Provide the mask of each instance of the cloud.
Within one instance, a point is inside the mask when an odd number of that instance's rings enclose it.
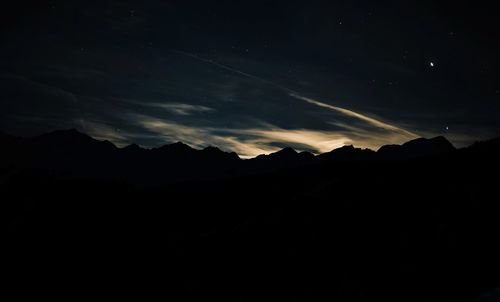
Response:
[[[225,129],[194,126],[189,126],[166,120],[143,115],[134,115],[135,122],[140,126],[144,127],[147,131],[151,132],[164,143],[171,143],[179,141],[183,142],[195,148],[203,148],[212,145],[216,146],[226,151],[233,151],[244,157],[252,157],[260,154],[272,152],[278,150],[278,148],[254,141],[248,141],[241,137],[241,132],[233,130],[230,132]]]
[[[101,122],[91,121],[87,120],[85,123],[85,129],[86,133],[96,139],[101,140],[107,140],[113,143],[119,147],[122,147],[128,144],[130,139],[129,135],[120,131],[120,130],[116,128]]]
[[[321,107],[336,111],[345,115],[351,117],[361,120],[379,128],[396,132],[403,134],[410,138],[415,138],[419,136],[402,128],[401,128],[381,121],[367,116],[347,109],[330,105],[322,102],[293,93],[291,93],[290,96],[307,102],[308,103]]]
[[[277,151],[286,146],[290,146],[299,151],[309,151],[316,154],[328,152],[332,150],[349,144],[363,148],[377,149],[384,144],[400,144],[414,138],[405,132],[394,130],[396,126],[388,127],[374,127],[373,123],[367,123],[365,118],[352,121],[326,121],[326,125],[331,125],[330,129],[315,129],[301,128],[285,129],[278,126],[257,121],[252,122],[248,128],[244,126],[231,128],[214,125],[209,126],[201,124],[198,120],[184,121],[178,121],[166,118],[128,112],[123,112],[119,115],[127,122],[127,127],[120,129],[102,122],[87,120],[85,125],[87,133],[96,138],[111,141],[119,146],[123,146],[130,143],[138,143],[146,147],[154,147],[179,141],[183,142],[195,148],[201,149],[208,146],[216,146],[227,152],[235,151],[241,158],[251,158],[261,154],[268,154]]]
[[[85,120],[81,114],[71,120],[78,122],[85,132],[98,139],[108,140],[121,147],[130,143],[139,143],[146,147],[156,147],[160,145],[180,141],[197,148],[203,148],[210,145],[218,147],[226,151],[234,151],[244,158],[248,158],[277,151],[283,147],[290,146],[299,151],[309,151],[317,154],[327,152],[347,144],[352,144],[358,147],[375,149],[384,144],[401,143],[418,136],[402,128],[344,108],[337,107],[295,94],[290,95],[295,99],[300,100],[305,114],[309,116],[307,110],[310,104],[339,114],[338,116],[328,115],[336,120],[325,120],[314,115],[300,123],[284,122],[280,123],[281,114],[277,117],[271,113],[282,107],[278,106],[259,111],[259,120],[254,119],[250,120],[245,119],[246,110],[233,110],[229,116],[226,109],[217,111],[211,107],[181,102],[169,103],[148,99],[142,100],[111,97],[110,100],[123,104],[130,104],[135,106],[113,107],[115,110],[108,110],[113,102],[105,102],[100,99],[91,102],[89,97],[85,98],[87,104],[92,104],[93,111],[87,111]],[[222,113],[223,119],[200,120],[198,114],[211,112]],[[63,93],[76,103],[77,96],[56,89],[56,93]],[[261,121],[273,120],[272,124]],[[143,110],[148,107],[154,110]],[[285,123],[287,128],[281,127]]]
[[[146,105],[162,108],[173,113],[180,115],[190,115],[194,113],[199,113],[215,111],[215,109],[209,107],[198,105],[194,105],[178,103],[149,103]]]
[[[352,142],[347,136],[336,132],[305,129],[283,129],[275,127],[273,127],[266,129],[258,129],[260,128],[233,130],[236,132],[252,138],[247,141],[271,146],[277,143],[294,147],[300,150],[300,146],[304,149],[310,150],[316,153],[324,153],[343,146]]]
[[[266,154],[277,151],[281,148],[276,145],[291,146],[299,150],[308,150],[319,153],[327,152],[352,142],[346,135],[330,131],[325,131],[306,129],[283,129],[270,125],[266,125],[260,128],[232,129],[212,127],[189,126],[166,120],[143,115],[134,115],[134,119],[137,124],[145,128],[147,131],[152,132],[166,143],[181,141],[190,145],[196,148],[201,148],[211,145],[215,145],[226,151],[234,151],[244,158],[254,157],[261,154]]]
[[[374,150],[376,150],[383,145],[390,144],[401,144],[415,138],[398,132],[390,131],[383,129],[376,129],[353,125],[342,122],[333,121],[327,123],[344,130],[340,130],[337,132],[341,133],[350,138],[352,144],[356,146],[356,147],[367,148]]]
[[[146,100],[142,101],[122,98],[111,98],[114,100],[130,104],[137,105],[145,107],[158,108],[163,109],[171,113],[178,115],[188,116],[197,113],[204,113],[213,112],[216,110],[213,108],[201,105],[196,105],[184,103],[179,103],[165,102]]]

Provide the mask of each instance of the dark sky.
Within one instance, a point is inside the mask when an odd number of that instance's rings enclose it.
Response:
[[[133,142],[149,147],[180,141],[199,148],[212,145],[247,156],[270,152],[288,145],[300,150],[324,152],[346,144],[376,149],[382,144],[403,142],[418,136],[446,135],[457,147],[500,135],[500,61],[500,4],[481,1],[229,1],[75,1],[20,1],[3,5],[1,12],[0,85],[0,131],[18,135],[34,135],[57,129],[76,128],[97,138],[110,140],[120,146]]]

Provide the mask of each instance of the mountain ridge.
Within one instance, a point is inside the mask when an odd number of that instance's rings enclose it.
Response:
[[[403,161],[444,156],[457,153],[474,153],[469,150],[480,150],[485,143],[479,143],[467,148],[457,149],[443,136],[432,138],[419,138],[400,145],[386,145],[377,150],[356,148],[350,144],[322,154],[315,155],[308,152],[299,152],[290,147],[286,147],[274,153],[260,155],[250,159],[242,159],[234,152],[226,152],[214,146],[209,146],[202,149],[196,149],[182,142],[173,143],[150,149],[134,144],[119,148],[109,141],[98,140],[75,129],[55,131],[30,138],[21,138],[2,134],[0,145],[8,156],[0,159],[0,167],[16,167],[63,171],[71,175],[95,178],[124,179],[132,183],[158,184],[176,182],[213,180],[259,174],[319,165],[364,162]]]
[[[210,145],[205,147],[202,149],[196,149],[183,142],[179,141],[174,143],[148,148],[141,146],[136,143],[131,143],[123,147],[119,147],[107,140],[100,140],[93,137],[74,128],[68,128],[70,129],[57,130],[42,134],[30,137],[23,137],[11,135],[4,132],[0,132],[0,138],[13,138],[27,140],[39,141],[44,140],[64,142],[69,139],[73,142],[81,142],[86,141],[101,142],[112,145],[118,149],[125,149],[130,148],[146,150],[157,150],[176,149],[185,151],[189,151],[193,150],[198,151],[202,151],[206,149],[217,149],[225,153],[236,153],[233,151],[222,151],[219,147]],[[450,149],[456,149],[451,142],[443,136],[435,136],[437,137],[427,138],[422,137],[411,140],[399,145],[395,144],[383,145],[377,151],[367,148],[359,148],[352,145],[345,145],[343,146],[324,153],[312,154],[317,157],[322,155],[329,154],[335,151],[356,149],[377,152],[384,152],[386,149],[396,147],[415,147],[416,145],[441,143],[439,144],[450,146]],[[303,153],[311,153],[307,151],[298,151],[288,146],[287,146],[277,151],[270,153],[260,154],[254,157],[245,159],[243,157],[242,160],[251,160],[259,157],[273,155],[273,156],[287,154],[287,156],[295,155]]]

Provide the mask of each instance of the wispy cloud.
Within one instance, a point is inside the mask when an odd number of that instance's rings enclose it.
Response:
[[[343,146],[352,142],[348,137],[340,133],[329,131],[323,131],[307,129],[283,129],[276,127],[272,127],[268,128],[259,128],[232,130],[250,138],[247,141],[264,145],[272,146],[277,143],[294,147],[299,150],[303,149],[310,150],[316,153],[324,153]]]
[[[229,131],[226,129],[184,125],[175,122],[143,115],[135,115],[134,120],[138,125],[143,127],[148,131],[152,132],[161,140],[165,143],[170,143],[180,141],[186,143],[195,148],[202,148],[211,145],[216,146],[226,151],[233,151],[244,157],[252,157],[260,154],[273,152],[279,149],[279,148],[265,144],[255,140],[247,140],[236,130]]]
[[[147,100],[139,100],[120,98],[112,98],[115,100],[121,102],[140,106],[144,107],[157,108],[163,109],[173,114],[186,116],[198,113],[203,113],[214,112],[216,109],[206,106],[175,102],[166,102]]]
[[[347,116],[355,118],[368,123],[376,127],[383,129],[397,132],[405,135],[410,138],[414,138],[418,137],[418,135],[396,126],[376,119],[362,114],[354,111],[339,107],[328,104],[309,98],[293,93],[291,93],[290,96],[304,101],[311,104],[321,107],[336,111]]]
[[[254,157],[261,154],[266,154],[277,151],[281,148],[277,145],[286,146],[291,146],[299,150],[308,150],[318,153],[327,152],[353,142],[349,137],[341,133],[308,129],[283,129],[270,125],[266,125],[260,128],[232,129],[211,127],[189,126],[166,120],[143,115],[135,115],[134,119],[137,124],[154,133],[166,142],[182,141],[196,148],[201,148],[211,145],[217,146],[227,151],[234,151],[244,158]]]
[[[85,123],[85,130],[87,134],[98,140],[107,140],[113,143],[119,147],[123,147],[129,143],[130,138],[126,133],[122,132],[116,128],[101,122],[91,121],[87,120]]]
[[[345,136],[349,137],[353,145],[357,147],[366,148],[376,150],[383,145],[390,144],[401,144],[415,138],[415,137],[400,133],[396,131],[389,131],[385,129],[373,129],[373,127],[367,127],[359,126],[348,124],[344,122],[333,121],[328,123],[336,127],[340,128],[339,133],[343,133]]]
[[[190,115],[194,113],[198,113],[211,112],[216,110],[214,109],[209,107],[198,105],[194,105],[178,103],[149,103],[148,106],[152,106],[165,109],[166,110],[179,115]]]

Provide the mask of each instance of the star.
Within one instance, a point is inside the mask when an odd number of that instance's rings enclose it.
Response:
[[[430,67],[435,67],[435,63],[434,62],[430,62]]]
[[[447,126],[444,128],[448,131],[449,130],[449,126]]]

